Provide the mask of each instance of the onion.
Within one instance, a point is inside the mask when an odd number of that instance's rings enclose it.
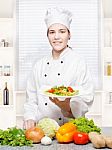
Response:
[[[29,129],[28,128],[25,132],[25,135],[26,139],[34,141],[33,142],[33,143],[37,143],[41,142],[42,137],[44,137],[44,133],[42,129],[38,127],[33,127]]]

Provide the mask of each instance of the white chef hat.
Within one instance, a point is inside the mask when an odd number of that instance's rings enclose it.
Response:
[[[45,19],[45,23],[46,23],[48,29],[52,24],[59,23],[64,25],[69,29],[70,29],[70,25],[72,20],[71,16],[72,18],[72,16],[71,12],[63,8],[59,8],[55,7],[56,8],[49,8],[46,13]]]

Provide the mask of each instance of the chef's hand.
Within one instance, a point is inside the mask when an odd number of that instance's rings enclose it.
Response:
[[[71,108],[70,107],[70,98],[67,98],[63,101],[61,101],[57,98],[53,98],[49,97],[50,100],[63,110],[69,112]]]
[[[50,100],[58,106],[61,110],[61,111],[65,118],[66,117],[73,117],[70,106],[70,98],[67,98],[63,101],[61,101],[57,98],[53,98],[49,97]]]
[[[36,124],[34,120],[30,119],[25,121],[24,120],[23,127],[24,129],[28,129],[35,126]]]

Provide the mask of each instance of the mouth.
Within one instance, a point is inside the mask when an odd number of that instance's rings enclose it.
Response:
[[[60,41],[55,41],[52,43],[57,45],[63,43]]]

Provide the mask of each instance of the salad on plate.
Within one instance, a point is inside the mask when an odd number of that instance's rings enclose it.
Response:
[[[51,88],[50,88],[44,91],[46,95],[47,94],[48,96],[59,97],[73,97],[79,94],[79,90],[75,90],[73,87],[69,86],[56,86]]]

